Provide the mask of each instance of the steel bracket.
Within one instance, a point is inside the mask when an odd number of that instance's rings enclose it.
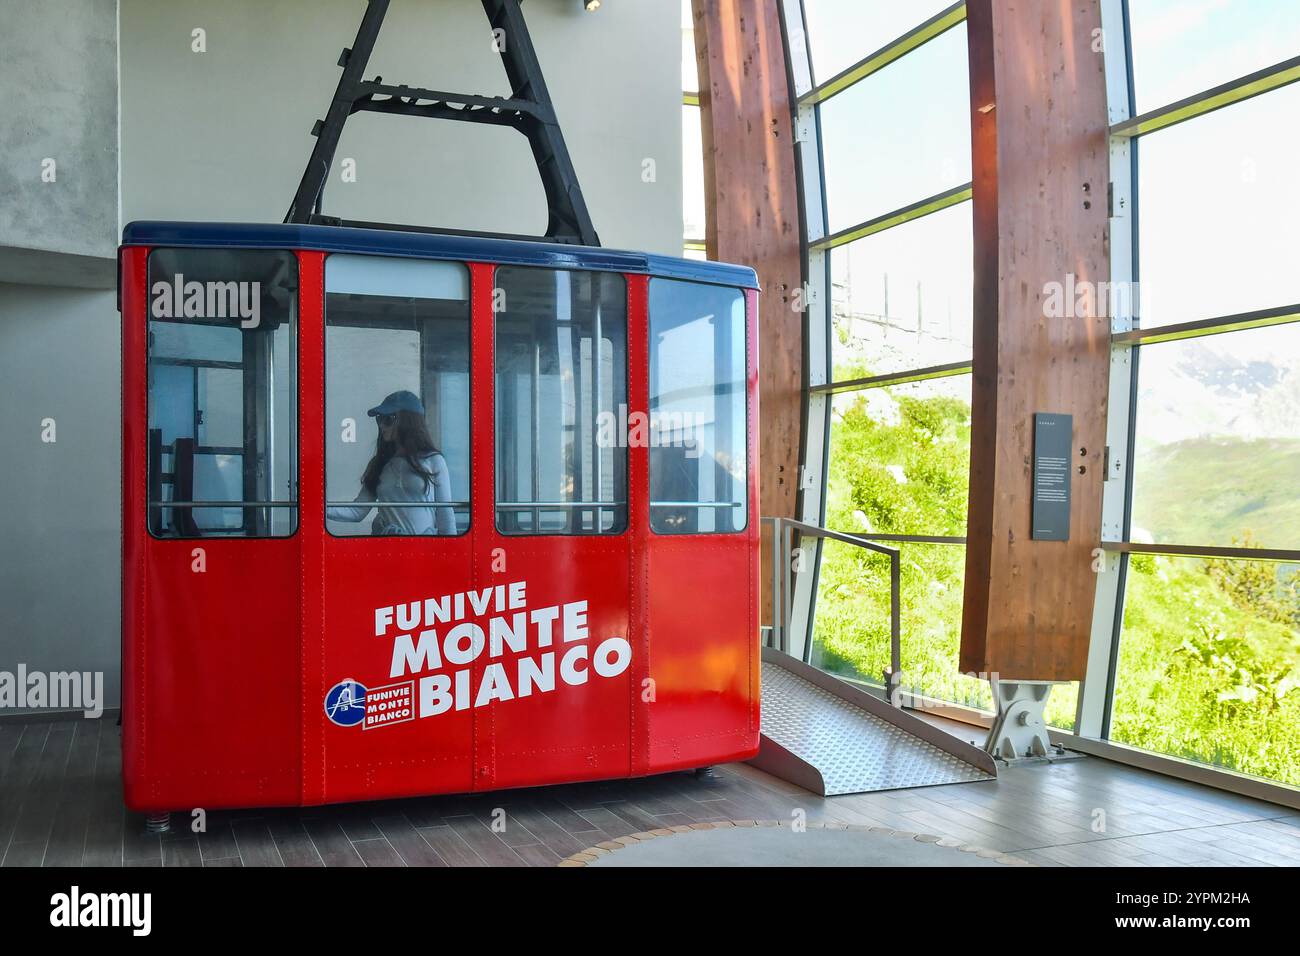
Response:
[[[1006,760],[1014,760],[1027,757],[1043,757],[1052,752],[1044,711],[1052,685],[1060,682],[1023,680],[1019,681],[991,680],[997,711],[997,715],[984,750],[992,756]]]

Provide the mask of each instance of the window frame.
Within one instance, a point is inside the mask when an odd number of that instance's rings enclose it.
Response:
[[[743,360],[740,379],[745,401],[742,448],[745,456],[745,476],[742,482],[745,522],[738,528],[727,531],[662,531],[655,528],[653,519],[654,499],[649,493],[653,463],[648,454],[646,480],[647,494],[646,513],[648,530],[653,535],[668,538],[707,537],[729,537],[747,534],[752,526],[755,503],[751,498],[751,484],[752,470],[756,465],[751,454],[750,441],[753,418],[752,402],[748,383],[750,371],[750,302],[745,289],[733,286],[660,276],[649,276],[646,293],[646,348],[647,420],[653,411],[650,407],[651,392],[650,371],[654,346],[654,337],[651,307],[651,289],[656,281],[660,282],[725,289],[739,296],[742,304],[742,319],[741,323]],[[724,503],[717,500],[710,502],[698,502],[698,508],[719,507]],[[660,505],[657,507],[691,507],[678,505]]]
[[[436,258],[420,256],[378,255],[362,252],[330,252],[323,258],[321,276],[321,332],[322,388],[321,394],[322,446],[321,468],[322,500],[321,524],[328,536],[340,541],[388,539],[423,541],[466,538],[473,528],[474,507],[473,444],[474,440],[472,412],[475,380],[473,331],[474,271],[466,260]],[[331,530],[328,508],[346,503],[339,501],[330,504],[328,493],[329,420],[325,412],[329,390],[328,307],[328,292],[326,286],[329,260],[335,256],[362,257],[400,262],[442,263],[459,267],[465,275],[467,294],[465,301],[466,369],[467,374],[466,409],[470,454],[467,464],[469,496],[464,502],[452,501],[445,505],[434,503],[430,507],[451,507],[453,511],[464,510],[469,514],[465,529],[452,535],[424,534],[376,534],[372,533],[338,534]],[[380,503],[374,502],[371,507],[377,509]],[[424,369],[421,365],[420,374],[423,381]]]
[[[615,278],[621,283],[624,336],[624,350],[622,367],[624,388],[622,404],[631,410],[631,285],[626,274],[618,271],[592,268],[571,268],[503,263],[494,263],[492,267],[491,295],[494,303],[490,330],[492,345],[491,394],[492,398],[491,435],[493,452],[492,497],[493,532],[503,538],[520,539],[541,539],[545,538],[615,540],[628,536],[634,525],[631,494],[632,480],[632,459],[626,438],[615,450],[623,454],[624,501],[620,502],[567,502],[564,511],[578,511],[584,505],[596,511],[595,525],[599,525],[601,510],[612,510],[616,516],[621,505],[624,519],[620,530],[583,532],[543,530],[518,531],[502,530],[498,480],[502,474],[500,457],[498,453],[500,440],[498,391],[499,351],[498,346],[499,318],[503,311],[495,308],[495,294],[500,287],[499,276],[502,270],[511,270],[572,275],[581,273]],[[598,362],[600,343],[595,342],[592,363]],[[595,395],[595,404],[599,415],[600,396]],[[618,362],[611,362],[612,367],[618,368]],[[615,394],[615,409],[619,403]],[[539,512],[549,509],[539,506]],[[551,511],[562,510],[552,506]]]
[[[156,541],[280,541],[295,539],[302,528],[301,461],[302,404],[301,397],[302,349],[301,341],[302,297],[302,262],[298,250],[279,247],[259,247],[207,245],[159,245],[148,248],[145,266],[145,342],[144,359],[145,381],[144,476],[144,522],[146,534]],[[224,534],[218,532],[203,534],[160,534],[153,528],[152,513],[184,507],[171,504],[155,505],[151,496],[150,477],[153,461],[150,434],[153,429],[150,379],[153,369],[154,350],[151,324],[154,320],[150,308],[154,278],[152,270],[155,254],[161,252],[187,253],[214,252],[249,254],[277,254],[287,257],[294,270],[294,308],[291,330],[293,354],[291,361],[294,375],[291,442],[289,453],[289,465],[295,494],[291,501],[276,501],[263,505],[232,503],[223,507],[235,508],[262,507],[287,510],[291,513],[291,528],[286,534]],[[197,502],[190,506],[191,511],[219,506],[214,505],[200,506]]]

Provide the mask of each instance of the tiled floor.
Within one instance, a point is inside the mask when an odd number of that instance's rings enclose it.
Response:
[[[1009,769],[995,782],[961,784],[823,799],[742,764],[720,768],[713,780],[678,774],[638,780],[563,786],[478,795],[434,797],[322,808],[209,813],[207,833],[189,833],[188,821],[176,814],[169,836],[146,835],[141,816],[124,812],[121,801],[119,732],[113,720],[0,724],[0,857],[4,865],[277,866],[492,865],[547,866],[596,843],[645,830],[695,822],[747,819],[790,821],[798,810],[809,820],[871,825],[952,837],[1051,866],[1300,865],[1300,813],[1093,758]]]

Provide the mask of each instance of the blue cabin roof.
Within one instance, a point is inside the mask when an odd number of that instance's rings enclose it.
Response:
[[[323,225],[158,221],[134,221],[123,227],[122,246],[261,248],[353,253],[642,274],[745,288],[759,289],[755,271],[749,267],[652,254],[531,240]]]

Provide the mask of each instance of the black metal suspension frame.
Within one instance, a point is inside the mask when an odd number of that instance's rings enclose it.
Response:
[[[338,63],[344,69],[324,120],[318,120],[312,131],[317,140],[284,222],[424,231],[466,235],[536,239],[593,246],[599,244],[518,0],[481,0],[490,28],[502,38],[499,50],[512,92],[508,98],[471,95],[382,83],[382,78],[364,79],[364,74],[391,0],[370,0],[352,46],[343,50]],[[324,189],[344,125],[351,114],[365,111],[496,125],[515,129],[527,136],[548,206],[548,222],[543,236],[525,236],[339,219],[322,214],[321,207]]]

